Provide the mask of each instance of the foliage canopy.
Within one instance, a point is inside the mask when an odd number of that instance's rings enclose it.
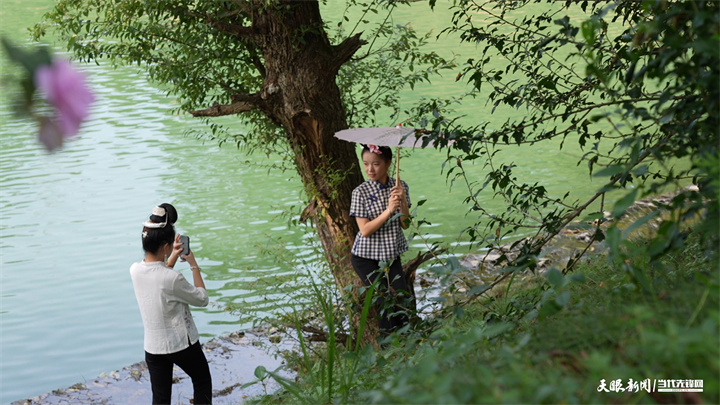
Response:
[[[524,228],[533,229],[537,237],[514,243],[518,253],[510,263],[521,268],[534,268],[538,256],[549,239],[591,207],[593,211],[580,218],[596,224],[592,239],[608,241],[614,258],[625,267],[629,255],[643,255],[655,262],[669,249],[682,246],[688,221],[701,221],[710,256],[718,246],[718,202],[720,107],[720,4],[712,1],[549,1],[541,13],[525,12],[531,1],[462,1],[455,2],[453,20],[445,32],[459,35],[462,41],[477,44],[478,54],[465,62],[462,75],[494,108],[515,109],[516,113],[499,127],[459,125],[450,115],[437,112],[425,122],[437,132],[455,140],[456,152],[447,160],[448,178],[467,185],[470,212],[478,212],[477,221],[465,230],[473,240],[497,249],[502,239]],[[533,184],[519,184],[513,170],[521,163],[500,161],[495,155],[499,147],[556,141],[562,147],[568,141],[577,143],[584,153],[578,164],[586,165],[589,174],[605,183],[590,200],[571,202],[565,197],[550,196],[540,180]],[[619,219],[637,199],[671,191],[678,192],[669,204],[655,203],[670,213],[661,219],[657,212],[649,213],[622,230],[616,222],[605,231],[599,225],[609,217]],[[646,246],[631,248],[625,239],[638,227],[652,220],[658,223],[658,233]],[[487,212],[477,196],[485,192],[506,200],[507,211]],[[487,173],[483,179],[469,179],[462,163],[484,158]],[[621,193],[613,208],[603,212],[606,193]]]
[[[64,0],[58,2],[54,10],[45,16],[45,21],[32,27],[33,35],[37,39],[45,35],[48,30],[56,30],[67,42],[67,48],[81,61],[98,63],[104,59],[114,65],[138,65],[146,70],[150,79],[166,88],[169,94],[179,96],[178,111],[188,112],[214,105],[232,104],[238,95],[252,94],[263,87],[267,61],[261,51],[247,36],[258,13],[282,10],[283,4],[294,2],[210,1],[151,2],[139,1],[94,1]],[[362,34],[372,40],[368,47],[341,67],[337,80],[342,92],[342,100],[351,126],[378,125],[378,113],[390,113],[389,121],[393,122],[399,115],[398,89],[425,81],[455,64],[431,52],[424,52],[423,47],[430,39],[429,34],[419,35],[410,24],[393,24],[389,19],[394,9],[408,1],[394,1],[369,4],[353,0],[347,2],[343,16],[331,26],[325,21],[305,25],[289,39],[296,48],[307,45],[304,36],[310,33],[328,33],[332,44],[340,44],[356,32],[359,27],[368,30]],[[257,148],[269,152],[286,152],[284,129],[258,110],[243,111],[242,121],[247,127],[240,133],[207,119],[210,131],[201,135],[222,143],[231,141],[250,150]],[[378,23],[351,20],[347,14],[358,9],[364,14],[385,15]],[[403,69],[409,59],[418,67],[409,73]]]

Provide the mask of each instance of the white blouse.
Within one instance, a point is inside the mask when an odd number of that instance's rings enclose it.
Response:
[[[205,289],[196,287],[188,282],[182,274],[168,267],[162,262],[142,262],[134,263],[131,267],[130,271],[135,293],[139,306],[144,326],[144,350],[152,354],[166,354],[178,352],[197,342],[200,338],[188,305],[205,307],[209,301],[208,295]]]

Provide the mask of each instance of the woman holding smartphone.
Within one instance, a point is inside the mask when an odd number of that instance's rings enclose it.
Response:
[[[379,298],[377,303],[380,314],[379,326],[383,332],[389,333],[408,323],[407,308],[414,308],[414,295],[404,276],[400,255],[409,249],[403,231],[407,227],[405,220],[409,215],[409,187],[403,180],[399,184],[388,174],[392,159],[391,148],[372,145],[365,145],[361,153],[362,164],[369,179],[353,190],[349,216],[355,217],[359,230],[352,249],[351,261],[356,272],[366,285],[374,283],[378,277],[382,277],[378,285]],[[393,304],[385,306],[388,296]],[[411,304],[404,304],[403,299],[409,300]],[[386,264],[387,268],[380,269],[382,263]]]
[[[154,404],[167,404],[171,403],[173,366],[177,365],[191,377],[194,389],[194,404],[210,404],[212,400],[212,380],[207,360],[199,342],[199,334],[190,311],[189,305],[205,307],[209,300],[199,266],[191,250],[181,257],[190,264],[193,277],[193,283],[188,282],[183,275],[172,269],[183,249],[180,236],[175,234],[174,225],[178,216],[174,206],[166,203],[154,208],[147,222],[143,222],[142,243],[145,254],[144,260],[133,264],[130,269],[131,278],[143,321],[145,358],[149,371]]]

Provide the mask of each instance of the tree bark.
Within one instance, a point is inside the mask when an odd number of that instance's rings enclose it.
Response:
[[[264,10],[253,16],[253,38],[265,61],[265,81],[260,93],[264,102],[260,107],[266,115],[285,129],[289,142],[295,153],[295,162],[309,200],[305,214],[315,225],[337,287],[343,295],[347,286],[361,287],[362,283],[355,273],[350,261],[350,252],[358,228],[355,220],[349,216],[352,190],[363,181],[355,145],[333,137],[337,131],[347,128],[347,121],[336,78],[339,69],[364,43],[357,34],[337,46],[332,46],[325,32],[317,1],[282,1],[273,7],[268,7],[265,0],[255,1],[255,10]],[[369,342],[377,335],[377,324],[370,322],[362,341]],[[358,303],[357,288],[353,288],[353,304]],[[352,322],[357,325],[358,318]]]
[[[352,324],[358,329],[362,299],[357,295],[362,282],[353,269],[350,259],[350,253],[358,229],[356,221],[349,216],[352,190],[363,181],[355,144],[335,139],[334,134],[348,126],[339,88],[336,83],[336,76],[341,66],[349,60],[365,42],[359,34],[347,38],[338,45],[331,45],[324,28],[317,1],[283,0],[270,4],[263,0],[250,0],[242,11],[251,17],[252,25],[248,27],[222,22],[208,15],[195,15],[207,24],[225,33],[235,35],[252,49],[262,54],[262,61],[255,57],[254,62],[264,80],[262,88],[254,94],[236,94],[231,96],[232,104],[215,106],[202,110],[192,111],[192,115],[209,117],[233,114],[256,109],[283,128],[294,153],[295,163],[309,200],[301,219],[310,219],[314,223],[338,290],[344,297],[347,286],[353,286],[348,303],[354,307]],[[374,344],[379,332],[376,309],[372,308],[361,342]],[[415,269],[432,255],[424,255],[406,263],[407,276],[412,284]]]

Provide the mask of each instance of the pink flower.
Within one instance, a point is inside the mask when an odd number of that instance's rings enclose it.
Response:
[[[54,121],[48,117],[42,117],[40,121],[40,130],[38,134],[38,139],[45,147],[49,151],[53,151],[61,147],[63,142],[63,134]]]
[[[40,66],[35,73],[34,79],[36,87],[41,91],[46,99],[55,109],[55,125],[62,137],[67,138],[75,136],[78,132],[81,124],[89,115],[89,106],[94,101],[94,97],[85,83],[85,76],[80,72],[76,71],[69,61],[61,59],[55,59],[51,65]],[[45,144],[48,149],[54,149],[51,145]]]
[[[368,149],[372,152],[378,154],[383,154],[377,145],[368,144]]]

